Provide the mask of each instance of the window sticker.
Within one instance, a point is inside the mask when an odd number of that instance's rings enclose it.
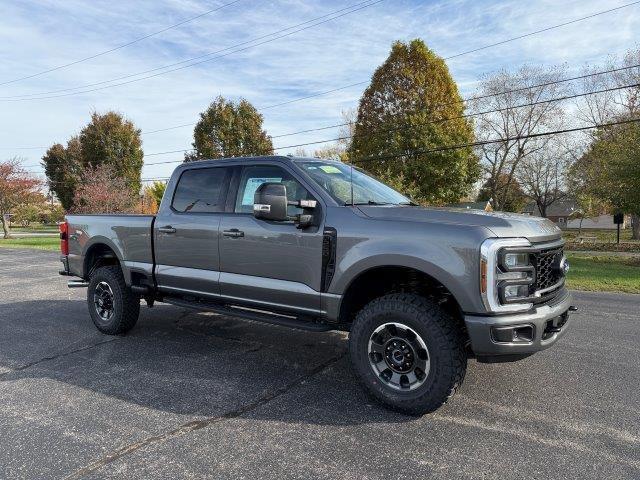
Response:
[[[319,168],[326,173],[330,173],[333,174],[337,173],[340,174],[341,172],[341,170],[334,166],[328,165],[323,165],[319,167]]]
[[[254,204],[254,197],[255,193],[259,186],[265,183],[281,183],[282,178],[274,178],[261,177],[257,178],[248,178],[245,188],[242,200],[242,205],[245,206]]]

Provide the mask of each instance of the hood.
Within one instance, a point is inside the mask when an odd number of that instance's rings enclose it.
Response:
[[[480,210],[473,210],[457,208],[432,208],[392,205],[386,206],[358,206],[362,213],[372,219],[380,220],[418,222],[437,224],[443,223],[467,226],[483,227],[488,229],[497,237],[524,237],[533,242],[540,242],[554,240],[561,237],[561,230],[552,222],[546,218],[503,212],[487,212]]]

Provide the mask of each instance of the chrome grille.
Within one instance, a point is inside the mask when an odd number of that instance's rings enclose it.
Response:
[[[557,284],[563,278],[559,268],[560,262],[563,256],[563,248],[555,248],[553,249],[543,250],[535,254],[536,279],[535,286],[536,291],[547,289]]]

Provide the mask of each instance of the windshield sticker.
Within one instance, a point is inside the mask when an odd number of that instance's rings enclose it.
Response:
[[[334,166],[328,165],[323,165],[319,167],[319,168],[326,173],[331,173],[333,174],[338,173],[338,174],[342,173],[341,170]]]
[[[255,193],[259,186],[265,183],[281,183],[282,179],[280,178],[273,178],[261,177],[259,178],[249,178],[247,181],[242,201],[242,206],[250,205],[254,205],[254,197]]]

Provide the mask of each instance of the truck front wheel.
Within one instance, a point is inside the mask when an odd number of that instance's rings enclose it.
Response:
[[[91,276],[87,292],[87,301],[90,315],[94,324],[102,333],[113,335],[124,334],[133,328],[138,320],[140,305],[139,297],[132,293],[125,283],[121,268],[111,265],[98,268]]]
[[[349,335],[349,347],[352,364],[359,378],[369,392],[380,401],[393,409],[416,415],[434,411],[447,401],[462,383],[466,371],[467,359],[464,346],[464,338],[460,327],[456,321],[435,302],[415,294],[390,294],[374,300],[368,304],[357,314]]]

